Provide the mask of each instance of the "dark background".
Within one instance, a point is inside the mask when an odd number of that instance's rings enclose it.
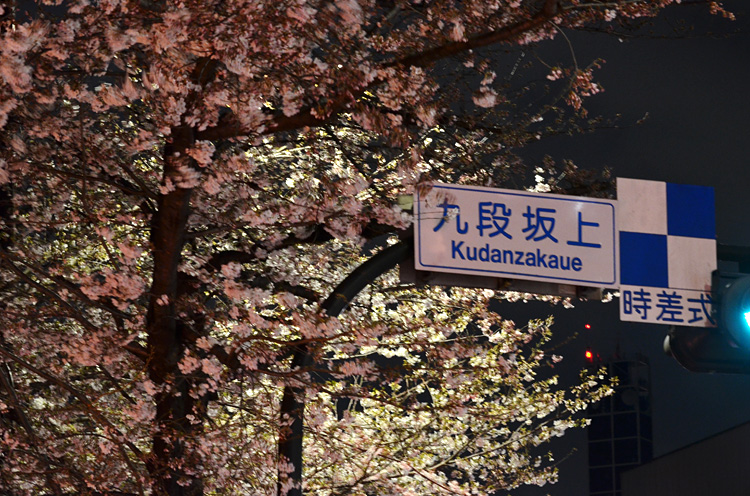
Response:
[[[750,5],[740,0],[722,3],[738,17],[734,22],[709,14],[707,4],[670,6],[654,23],[626,36],[566,32],[580,67],[598,58],[607,60],[594,74],[606,91],[584,102],[591,115],[620,116],[617,127],[585,135],[552,137],[524,151],[526,157],[540,162],[543,155],[571,159],[580,167],[599,171],[608,166],[616,176],[709,186],[715,187],[718,243],[750,246],[750,176],[747,144],[750,134]],[[651,365],[654,455],[658,457],[750,420],[750,376],[690,373],[661,351],[667,326],[620,322],[617,298],[610,303],[578,302],[571,311],[541,303],[507,304],[499,310],[503,316],[513,319],[519,324],[530,318],[555,314],[554,331],[558,339],[578,334],[578,338],[560,350],[565,358],[559,372],[568,381],[574,381],[578,370],[585,365],[583,353],[588,346],[604,358],[645,354]],[[512,495],[588,495],[586,431],[570,431],[555,447],[560,469],[559,484],[515,491]],[[572,56],[567,40],[558,36],[549,52],[542,55],[550,65],[570,65]],[[635,123],[647,114],[642,124]]]

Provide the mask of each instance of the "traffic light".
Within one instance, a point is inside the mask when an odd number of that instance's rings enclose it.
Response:
[[[717,271],[713,275],[712,294],[716,327],[688,327],[676,326],[671,328],[664,344],[665,351],[672,356],[686,369],[696,372],[710,372],[750,374],[750,275],[744,274],[721,273]]]
[[[594,365],[595,361],[599,362],[600,358],[598,354],[595,354],[592,350],[591,346],[587,346],[584,353],[585,362],[589,365]],[[590,332],[592,328],[591,324],[585,323],[583,326],[586,339],[591,339]]]
[[[584,356],[587,363],[593,363],[594,356],[593,353],[590,348],[586,348]]]
[[[719,324],[739,347],[746,349],[750,354],[750,276],[743,275],[727,280],[727,278],[719,278],[720,287],[719,314]]]
[[[720,373],[750,374],[750,351],[739,347],[728,338],[717,328],[675,326],[671,328],[664,342],[664,351],[673,357],[686,369],[695,372],[711,373],[715,372]]]

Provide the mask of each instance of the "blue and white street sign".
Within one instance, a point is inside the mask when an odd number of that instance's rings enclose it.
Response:
[[[618,241],[616,221],[616,201],[470,186],[436,184],[428,191],[417,191],[415,198],[415,266],[417,270],[533,280],[583,286],[612,288],[619,286]]]
[[[415,196],[415,268],[420,271],[441,272],[536,281],[569,285],[620,289],[620,320],[688,326],[714,326],[711,273],[717,268],[714,198],[713,188],[651,181],[617,178],[618,201],[471,186],[437,184],[428,189],[418,190]]]
[[[617,178],[621,286],[620,311],[621,320],[687,326],[713,326],[711,287],[711,273],[717,266],[713,188],[707,187]]]

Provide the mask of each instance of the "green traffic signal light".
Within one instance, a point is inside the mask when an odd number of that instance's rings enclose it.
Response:
[[[746,275],[732,279],[724,283],[720,289],[719,300],[719,325],[739,347],[750,350],[750,276]]]
[[[748,264],[744,268],[742,273],[714,271],[712,278],[712,292],[711,297],[716,327],[701,327],[675,326],[671,328],[664,342],[664,349],[666,353],[676,359],[682,366],[691,371],[705,373],[726,373],[750,375],[750,252],[748,252]]]

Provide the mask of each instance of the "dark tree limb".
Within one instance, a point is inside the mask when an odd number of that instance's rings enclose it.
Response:
[[[437,61],[476,49],[503,42],[511,41],[524,33],[541,27],[559,15],[558,0],[546,0],[543,6],[535,15],[499,29],[478,35],[461,42],[452,42],[425,50],[387,63],[385,67],[425,67]],[[264,134],[271,134],[290,131],[308,127],[316,127],[330,123],[353,102],[363,95],[365,91],[384,83],[379,78],[364,87],[358,89],[354,88],[334,98],[327,106],[330,110],[324,118],[316,112],[316,105],[310,105],[293,116],[277,115],[270,121]],[[198,132],[195,137],[200,140],[216,140],[227,139],[249,134],[249,130],[243,129],[236,117],[229,114],[216,125]]]
[[[279,461],[287,461],[293,465],[292,473],[288,474],[279,471],[278,476],[277,496],[302,496],[302,479],[304,420],[304,389],[287,384],[284,388],[281,405],[280,422],[289,421],[289,426],[280,430],[278,449]],[[329,297],[321,305],[321,310],[330,317],[338,317],[346,308],[359,292],[378,277],[405,260],[413,251],[412,240],[405,240],[384,249],[358,267],[336,287]],[[308,366],[311,359],[307,342],[300,342],[295,346],[291,367],[293,371]],[[285,493],[281,491],[286,482],[291,482],[291,489]]]

